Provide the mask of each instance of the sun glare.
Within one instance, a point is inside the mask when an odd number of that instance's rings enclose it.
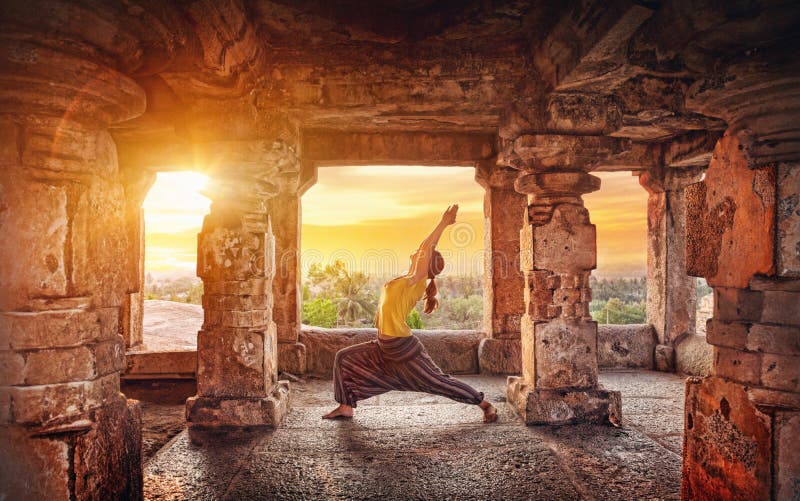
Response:
[[[208,181],[207,176],[190,170],[179,172],[159,172],[155,183],[151,188],[143,204],[145,219],[145,267],[149,270],[159,270],[192,269],[196,262],[196,236],[200,229],[204,215],[208,213],[211,201],[200,193]]]

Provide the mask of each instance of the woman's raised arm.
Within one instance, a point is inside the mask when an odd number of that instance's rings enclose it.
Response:
[[[431,258],[436,245],[444,230],[448,226],[455,223],[459,205],[455,204],[448,207],[442,216],[440,221],[431,233],[423,240],[415,254],[411,269],[412,283],[416,283],[427,276]]]

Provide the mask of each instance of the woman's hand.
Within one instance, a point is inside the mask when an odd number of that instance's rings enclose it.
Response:
[[[456,221],[456,217],[458,209],[458,203],[448,207],[444,213],[441,220],[443,224],[448,225],[453,225]]]

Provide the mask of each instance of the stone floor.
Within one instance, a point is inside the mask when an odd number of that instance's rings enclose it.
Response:
[[[182,431],[146,463],[144,486],[146,499],[521,499],[679,499],[683,415],[683,377],[647,371],[601,372],[601,382],[608,388],[623,391],[623,429],[603,426],[523,427],[506,404],[503,377],[465,376],[465,380],[483,391],[501,409],[498,423],[481,425],[479,409],[430,395],[394,392],[362,403],[352,421],[324,421],[319,418],[333,403],[330,381],[310,380],[292,384],[293,408],[280,429],[226,432]]]

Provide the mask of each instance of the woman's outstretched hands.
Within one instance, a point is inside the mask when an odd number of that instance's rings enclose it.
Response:
[[[453,205],[449,206],[442,216],[442,222],[446,225],[453,225],[456,221],[456,217],[458,209],[458,203]]]

